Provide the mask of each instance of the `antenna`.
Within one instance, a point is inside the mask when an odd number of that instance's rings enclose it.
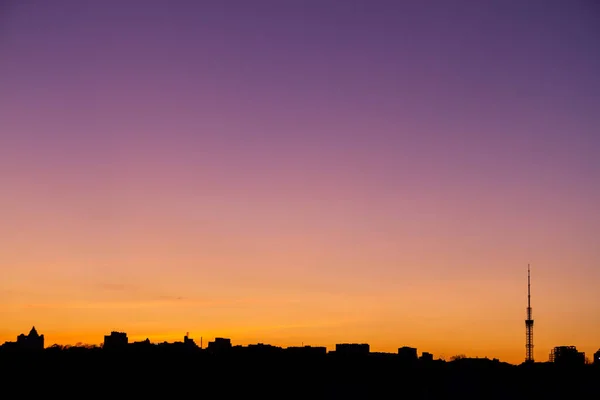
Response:
[[[531,298],[531,287],[530,270],[530,266],[528,263],[528,303],[526,311],[526,318],[525,322],[526,328],[526,356],[525,361],[530,363],[534,362],[533,353],[533,329],[534,321],[532,317]]]
[[[530,266],[528,263],[528,309],[532,308],[531,307],[530,298],[531,300],[531,296],[530,287],[531,289],[530,280]]]

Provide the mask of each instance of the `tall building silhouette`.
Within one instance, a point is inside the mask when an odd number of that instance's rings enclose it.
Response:
[[[526,355],[525,362],[534,362],[533,349],[533,329],[534,321],[532,317],[530,282],[530,266],[528,263],[528,299],[525,324],[526,328]]]

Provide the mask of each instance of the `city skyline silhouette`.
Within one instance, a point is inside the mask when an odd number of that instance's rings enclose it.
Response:
[[[301,345],[284,347],[261,342],[243,345],[233,343],[230,338],[218,337],[205,341],[201,336],[198,344],[188,331],[181,341],[170,342],[164,341],[160,342],[152,341],[148,338],[132,342],[126,332],[112,331],[104,337],[103,344],[90,344],[79,342],[74,345],[63,345],[55,343],[50,346],[45,345],[45,334],[40,335],[34,325],[28,334],[23,333],[18,335],[15,341],[8,341],[0,345],[0,350],[8,354],[14,353],[18,354],[33,351],[40,352],[44,350],[54,351],[76,349],[119,351],[135,348],[145,350],[162,346],[166,346],[172,349],[178,346],[189,349],[205,350],[211,353],[221,353],[234,350],[253,349],[261,351],[284,351],[291,354],[314,356],[323,356],[327,354],[344,354],[352,356],[360,355],[364,356],[369,355],[390,356],[397,354],[400,359],[426,362],[441,361],[457,361],[463,359],[492,361],[497,363],[510,364],[496,358],[474,356],[468,356],[464,354],[456,354],[451,357],[441,355],[436,358],[434,354],[427,351],[418,352],[417,348],[404,345],[397,348],[397,353],[373,351],[368,343],[336,343],[334,349],[329,349],[325,346],[318,346],[302,343]],[[590,357],[586,357],[585,352],[578,351],[576,346],[555,346],[550,353],[548,360],[538,361],[537,364],[566,362],[567,365],[600,365],[600,348]],[[536,363],[527,350],[525,360],[520,364],[527,365]]]
[[[36,390],[70,396],[94,390],[96,396],[125,395],[190,394],[249,395],[258,395],[279,398],[284,394],[296,398],[387,398],[391,396],[407,396],[418,399],[431,399],[443,396],[465,399],[477,398],[496,399],[510,398],[525,399],[535,396],[555,396],[573,398],[586,398],[596,392],[600,376],[600,349],[595,353],[592,362],[585,360],[585,355],[572,346],[560,346],[553,349],[550,362],[524,362],[516,367],[496,359],[453,356],[449,360],[437,359],[430,353],[406,346],[399,347],[396,354],[373,352],[367,343],[339,343],[330,351],[323,347],[303,346],[283,348],[262,343],[245,346],[236,345],[228,338],[215,338],[203,348],[186,334],[181,341],[173,343],[152,343],[148,340],[131,342],[126,333],[114,331],[104,336],[103,346],[51,346],[44,349],[44,337],[33,327],[28,335],[19,335],[17,341],[0,346],[0,376],[4,390],[12,387],[14,375],[27,370],[27,377],[38,382],[32,388]],[[40,381],[54,382],[70,378],[70,386],[40,385]]]

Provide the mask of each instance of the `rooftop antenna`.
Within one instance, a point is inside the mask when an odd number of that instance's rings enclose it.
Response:
[[[531,363],[534,362],[533,351],[533,329],[534,321],[532,317],[531,298],[531,294],[530,287],[531,289],[530,278],[530,266],[528,263],[528,303],[526,313],[526,318],[525,322],[526,328],[526,355],[525,362]]]

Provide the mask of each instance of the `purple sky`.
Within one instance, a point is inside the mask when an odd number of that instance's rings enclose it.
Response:
[[[591,0],[455,1],[263,1],[5,0],[0,3],[0,226],[0,304],[16,307],[24,301],[14,293],[35,293],[42,303],[57,294],[42,285],[52,278],[66,286],[54,290],[73,300],[82,281],[106,284],[134,282],[149,289],[168,286],[178,293],[257,290],[285,300],[284,292],[388,293],[421,287],[446,304],[461,304],[450,288],[468,281],[498,289],[489,300],[515,317],[514,337],[497,339],[521,359],[527,262],[532,262],[538,297],[533,309],[557,326],[546,326],[547,349],[561,339],[592,348],[600,332],[598,285],[600,281],[600,6]],[[559,310],[580,309],[572,333],[587,328],[588,337],[561,331]],[[29,325],[29,319],[5,315],[2,320]],[[510,359],[512,352],[490,345],[486,347]],[[405,314],[382,310],[382,318],[400,318]],[[384,300],[372,297],[373,310]],[[493,294],[483,291],[474,302]],[[419,334],[434,336],[425,326]],[[141,272],[151,277],[139,283]]]

